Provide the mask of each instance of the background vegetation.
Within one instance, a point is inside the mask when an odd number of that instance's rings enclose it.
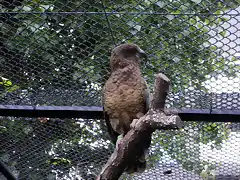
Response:
[[[10,0],[1,2],[0,61],[0,104],[31,105],[76,105],[83,106],[100,105],[100,96],[101,88],[109,73],[108,63],[111,47],[122,42],[135,42],[149,54],[149,60],[143,63],[143,74],[152,88],[155,73],[161,71],[168,75],[172,81],[172,89],[168,104],[173,107],[206,108],[210,107],[211,98],[203,84],[211,76],[223,74],[229,77],[235,77],[239,67],[235,66],[236,56],[224,56],[216,43],[227,36],[229,32],[220,25],[236,16],[224,15],[229,10],[239,7],[240,1],[226,0],[222,1],[210,0],[206,1],[196,0],[189,1],[185,0],[173,1],[169,0],[155,1],[120,0],[114,1],[104,0],[76,1],[54,0],[43,1],[39,0]],[[14,171],[20,179],[50,179],[80,176],[84,179],[93,179],[107,158],[113,147],[107,140],[105,128],[101,120],[66,120],[52,119],[46,122],[24,118],[3,118],[0,122],[0,156]],[[210,123],[194,123],[187,124],[185,129],[175,132],[159,132],[155,134],[151,154],[149,158],[149,169],[162,159],[164,151],[187,170],[191,170],[206,178],[215,167],[200,158],[200,143],[206,144],[212,142],[213,147],[220,147],[222,141],[227,138],[229,131],[226,124]],[[204,174],[206,167],[208,171]]]

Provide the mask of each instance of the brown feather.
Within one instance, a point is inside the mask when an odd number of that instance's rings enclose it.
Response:
[[[132,44],[124,44],[115,48],[112,52],[111,59],[110,57],[111,74],[105,85],[103,89],[103,103],[105,115],[106,122],[110,136],[113,142],[116,142],[116,137],[119,133],[125,135],[130,129],[130,125],[133,119],[138,119],[137,115],[140,113],[145,114],[147,111],[146,107],[148,106],[147,100],[150,100],[146,96],[147,85],[141,74],[139,53],[143,51],[136,45]],[[130,172],[135,171],[146,166],[146,161],[137,160],[129,165],[127,169]],[[147,146],[149,148],[150,141]]]

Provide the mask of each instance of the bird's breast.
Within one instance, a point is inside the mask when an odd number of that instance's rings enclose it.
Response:
[[[118,118],[119,114],[126,113],[127,111],[131,119],[135,117],[138,112],[144,112],[144,88],[141,84],[141,83],[136,81],[134,82],[128,82],[122,83],[112,88],[111,91],[106,91],[105,95],[104,103],[104,107],[107,112],[108,110],[109,115],[115,117],[113,118]]]

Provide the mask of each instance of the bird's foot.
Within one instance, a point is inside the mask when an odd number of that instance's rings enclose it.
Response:
[[[144,117],[144,113],[140,112],[136,114],[136,116],[139,120],[143,115]]]
[[[134,129],[135,126],[136,128],[136,125],[139,119],[133,119],[132,123],[130,124],[130,128],[133,129]]]
[[[137,119],[133,119],[132,123],[130,124],[130,128],[132,128],[133,129],[136,125],[139,119],[143,116],[144,116],[144,113],[139,112],[138,114],[137,112],[137,116],[136,114]]]

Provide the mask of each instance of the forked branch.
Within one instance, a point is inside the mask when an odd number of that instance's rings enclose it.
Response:
[[[147,140],[151,137],[153,132],[158,129],[174,129],[182,127],[183,123],[178,115],[173,114],[168,112],[169,113],[164,113],[164,108],[167,94],[168,94],[170,84],[170,80],[163,74],[159,73],[156,77],[153,98],[150,109],[144,116],[137,120],[134,120],[131,125],[132,129],[124,136],[124,138],[119,141],[113,153],[109,159],[97,178],[97,180],[117,180],[121,175],[124,171],[129,163],[134,161],[134,158],[141,152],[140,150],[145,147]]]

